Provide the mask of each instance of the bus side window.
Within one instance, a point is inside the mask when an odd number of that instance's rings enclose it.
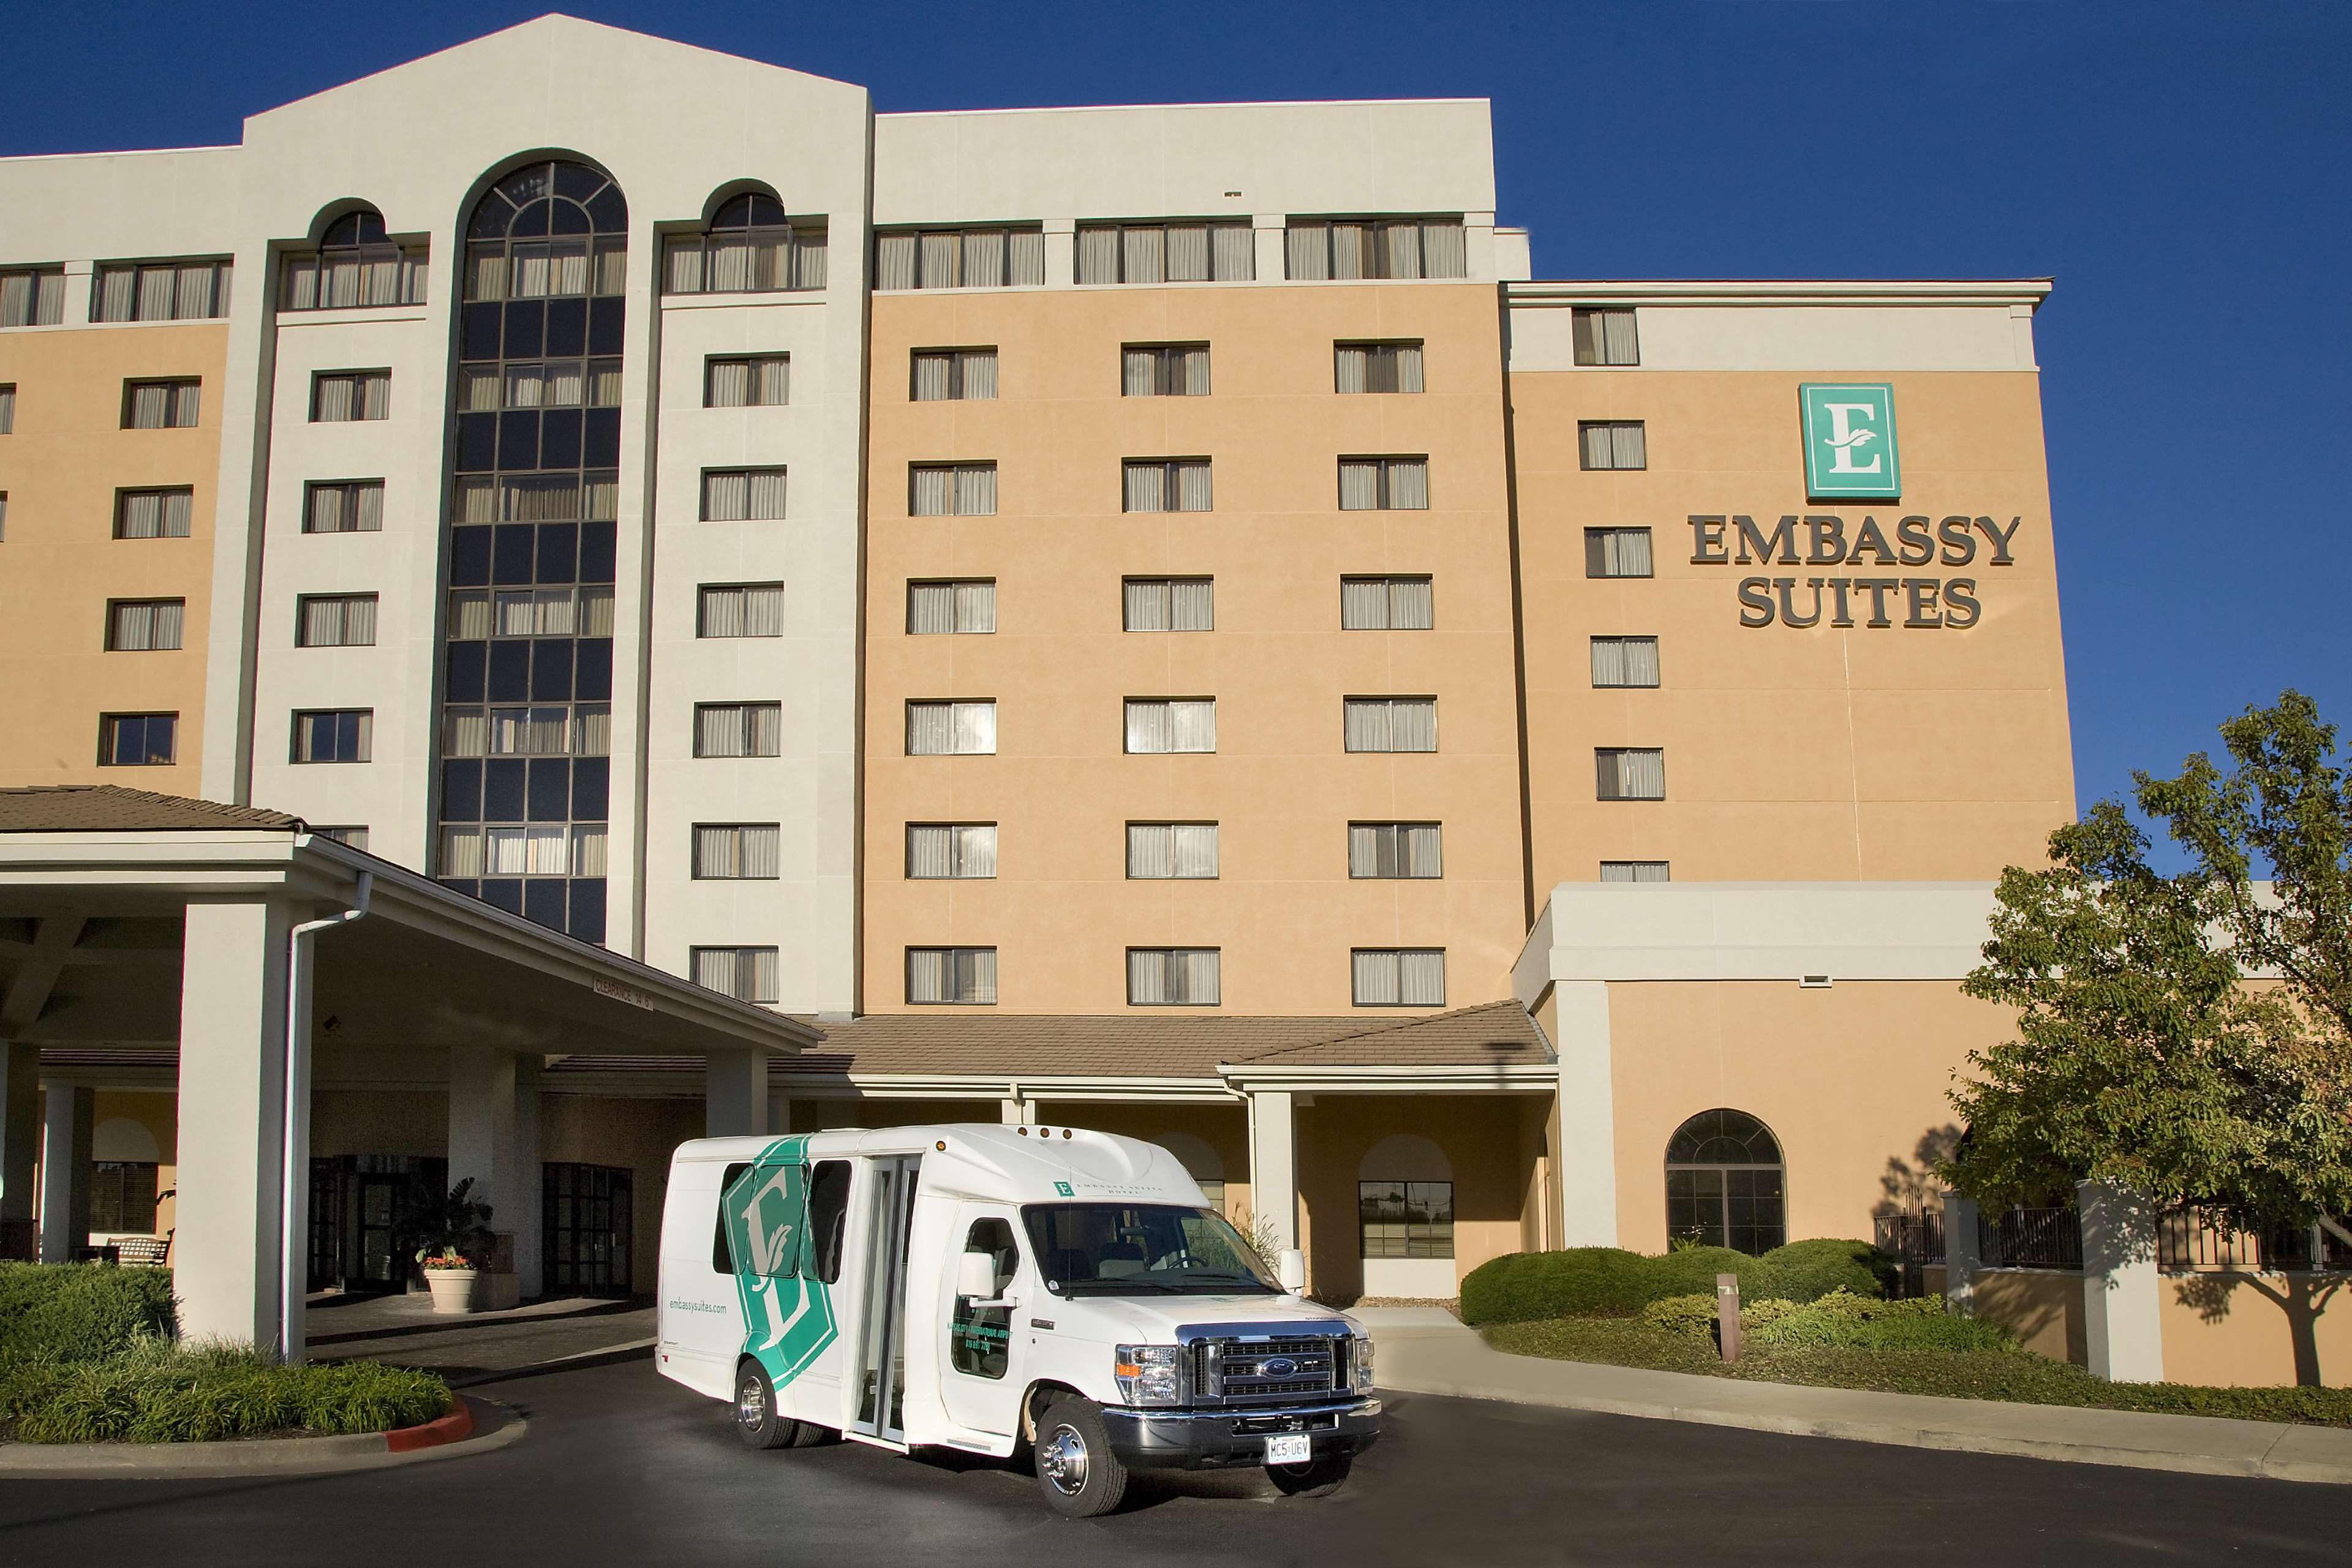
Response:
[[[808,1179],[805,1239],[808,1251],[803,1272],[828,1284],[838,1281],[841,1270],[851,1181],[851,1166],[849,1161],[821,1161],[813,1167]]]
[[[725,1205],[726,1194],[751,1167],[750,1162],[730,1163],[725,1167],[719,1190],[719,1201],[716,1205],[712,1267],[715,1273],[732,1275],[737,1271],[731,1253]]]

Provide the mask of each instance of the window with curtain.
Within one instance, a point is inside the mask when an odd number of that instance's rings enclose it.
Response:
[[[1605,860],[1600,863],[1600,880],[1604,883],[1664,883],[1671,881],[1669,862],[1662,860]]]
[[[1596,688],[1657,688],[1660,684],[1659,639],[1653,636],[1595,636],[1591,640],[1592,685]]]
[[[1131,513],[1181,511],[1207,511],[1213,509],[1210,458],[1128,458],[1123,465],[1123,510]]]
[[[921,463],[909,465],[909,516],[959,516],[994,515],[997,509],[997,468],[994,462]]]
[[[1214,630],[1213,579],[1205,576],[1172,578],[1128,578],[1123,580],[1123,628],[1129,632],[1206,631]]]
[[[663,287],[667,294],[761,292],[823,289],[827,278],[827,228],[822,221],[793,221],[772,195],[749,192],[732,198],[719,207],[705,234],[674,236],[667,243]]]
[[[607,875],[608,829],[604,824],[560,825],[551,823],[495,826],[471,825],[444,826],[439,840],[439,876],[443,878],[602,878]]]
[[[297,646],[304,648],[375,645],[378,595],[305,595],[298,597]]]
[[[322,372],[314,375],[310,417],[313,422],[353,422],[388,419],[390,376],[389,370]]]
[[[1586,470],[1638,470],[1646,468],[1645,423],[1638,421],[1582,422],[1579,426],[1581,467]]]
[[[1419,340],[1390,342],[1339,342],[1335,344],[1335,382],[1338,394],[1422,393],[1424,389],[1423,373],[1423,344]]]
[[[175,761],[177,712],[155,713],[104,714],[100,715],[98,764],[103,766],[169,765]]]
[[[990,634],[996,630],[996,584],[993,580],[909,582],[907,631],[911,635]]]
[[[612,634],[612,587],[593,585],[496,591],[492,605],[491,635],[499,637],[609,637]]]
[[[702,478],[702,520],[713,521],[761,521],[782,520],[786,514],[786,468],[704,470]]]
[[[1255,238],[1250,222],[1168,222],[1139,224],[1080,224],[1076,229],[1076,281],[1081,284],[1157,284],[1195,281],[1252,281],[1255,275]]]
[[[1045,281],[1045,247],[1042,225],[881,231],[876,235],[875,288],[877,291],[954,288],[997,288],[1043,285]]]
[[[324,826],[313,825],[310,829],[313,834],[327,838],[358,850],[366,851],[369,842],[369,828],[363,825]]]
[[[781,637],[783,631],[784,585],[779,583],[701,585],[698,597],[698,637],[707,638],[764,637]]]
[[[1596,748],[1597,799],[1604,801],[1664,800],[1665,795],[1663,749],[1654,748]]]
[[[780,876],[780,824],[696,824],[692,829],[691,877],[697,879],[777,879]]]
[[[1635,310],[1630,308],[1575,308],[1572,312],[1573,359],[1577,365],[1601,366],[1631,366],[1639,364]]]
[[[278,309],[288,310],[373,307],[422,304],[425,299],[427,251],[422,247],[404,247],[390,240],[380,215],[364,209],[345,216],[328,227],[316,252],[289,255],[284,260]]]
[[[1122,395],[1126,396],[1204,396],[1210,394],[1210,346],[1205,343],[1182,344],[1128,344],[1122,348]]]
[[[200,382],[194,378],[147,381],[125,381],[121,428],[128,429],[194,428],[199,422]]]
[[[382,531],[384,481],[378,479],[313,482],[306,485],[302,532],[315,534]]]
[[[1399,279],[1461,279],[1467,276],[1463,219],[1457,215],[1423,217],[1292,218],[1286,226],[1286,244],[1287,276],[1293,279],[1338,280]]]
[[[185,538],[190,536],[193,505],[193,490],[185,487],[162,489],[117,490],[114,537],[121,539]]]
[[[995,702],[992,700],[909,700],[907,705],[907,753],[910,755],[966,755],[994,754],[997,743]]]
[[[1442,1006],[1445,1002],[1444,949],[1356,949],[1351,953],[1351,993],[1354,1005],[1360,1006]]]
[[[1428,459],[1424,457],[1361,457],[1339,459],[1339,510],[1424,510],[1428,508]]]
[[[458,477],[454,487],[453,523],[468,526],[504,522],[542,523],[580,521],[604,525],[584,531],[600,547],[591,564],[603,571],[602,560],[610,558],[613,520],[617,516],[618,482],[616,470]],[[488,534],[459,535],[460,543],[471,540],[488,563]]]
[[[373,717],[371,710],[296,711],[294,714],[290,761],[296,763],[362,763],[371,760]]]
[[[780,995],[780,949],[771,946],[692,946],[689,951],[689,968],[692,980],[698,985],[747,1003],[775,1005]]]
[[[62,267],[54,268],[15,268],[0,270],[0,328],[60,325],[66,278]]]
[[[1349,829],[1349,869],[1351,879],[1418,879],[1442,878],[1442,834],[1439,823],[1350,823]]]
[[[740,356],[709,356],[706,358],[705,407],[716,408],[785,405],[789,401],[789,353]]]
[[[1344,700],[1344,748],[1350,752],[1433,752],[1437,751],[1435,699],[1418,697],[1349,698]]]
[[[913,401],[992,400],[997,397],[998,353],[994,347],[965,349],[914,350],[911,358],[911,397]]]
[[[1217,1005],[1220,999],[1220,950],[1213,948],[1130,948],[1127,952],[1129,1005]]]
[[[781,704],[776,702],[701,703],[695,707],[695,756],[701,758],[732,758],[773,757],[781,754]]]
[[[1128,699],[1125,704],[1125,751],[1130,754],[1208,753],[1215,752],[1215,703],[1213,699]]]
[[[0,384],[0,436],[12,434],[16,409],[16,387],[14,384]]]
[[[1433,630],[1433,580],[1428,575],[1345,576],[1342,578],[1342,629]]]
[[[1213,823],[1129,823],[1127,826],[1127,876],[1131,879],[1215,879],[1219,875],[1218,824]]]
[[[906,950],[908,1003],[914,1004],[993,1005],[997,999],[997,950],[992,947],[910,947]]]
[[[220,318],[228,315],[231,263],[225,259],[152,262],[101,263],[94,268],[90,320],[101,322],[146,322]]]
[[[906,876],[911,879],[990,879],[997,875],[997,825],[992,824],[908,824],[907,827]]]
[[[1585,531],[1587,576],[1591,578],[1647,578],[1653,575],[1652,530],[1645,528],[1586,529]]]
[[[500,364],[473,364],[463,367],[459,395],[460,413],[487,413],[541,409],[618,408],[621,393],[621,362],[615,358],[512,361]],[[567,422],[565,435],[558,437],[567,451],[576,451],[577,439]]]
[[[1453,1258],[1454,1255],[1453,1182],[1371,1180],[1359,1182],[1360,1256],[1365,1258]]]
[[[184,648],[184,600],[173,599],[110,601],[108,606],[106,647],[111,651],[174,651]]]

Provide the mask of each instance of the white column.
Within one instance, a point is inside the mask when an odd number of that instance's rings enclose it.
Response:
[[[1006,1126],[1034,1125],[1037,1120],[1034,1103],[1022,1098],[1005,1098],[999,1100],[1000,1123]]]
[[[289,937],[296,911],[283,900],[190,902],[185,910],[178,1098],[177,1192],[173,1284],[184,1335],[272,1345],[278,1329],[280,1188]]]
[[[451,1186],[471,1178],[470,1200],[490,1205],[489,1230],[515,1237],[523,1203],[520,1193],[517,1106],[518,1058],[508,1049],[458,1047],[450,1050],[447,1152],[447,1179]]]
[[[1946,1259],[1945,1298],[1953,1310],[1965,1314],[1973,1314],[1973,1278],[1981,1266],[1979,1252],[1979,1205],[1972,1199],[1949,1192],[1944,1198],[1942,1218]]]
[[[514,1263],[520,1297],[529,1299],[542,1295],[544,1283],[542,1257],[544,1183],[540,1146],[541,1058],[530,1054],[516,1059],[511,1173],[505,1184],[511,1208]]]
[[[1276,1235],[1277,1248],[1287,1249],[1298,1247],[1297,1159],[1293,1097],[1288,1091],[1251,1091],[1248,1100],[1253,1214]]]
[[[767,1125],[768,1110],[767,1058],[764,1052],[753,1047],[728,1047],[706,1053],[706,1137],[759,1135]]]
[[[35,1184],[41,1126],[37,1045],[0,1039],[0,1258],[28,1260],[37,1255]]]
[[[1254,214],[1253,221],[1255,253],[1255,280],[1262,282],[1285,279],[1286,273],[1286,214]]]
[[[1046,287],[1065,287],[1072,284],[1076,277],[1075,218],[1047,218],[1043,221],[1045,282]]]
[[[1612,1039],[1607,984],[1602,982],[1559,983],[1555,989],[1560,1137],[1556,1163],[1560,1188],[1563,1247],[1617,1246],[1618,1226]]]
[[[71,1262],[75,1249],[89,1244],[94,1090],[86,1087],[51,1082],[45,1089],[45,1133],[42,1146],[40,1258],[44,1263]]]
[[[2153,1208],[2138,1194],[2106,1184],[2085,1183],[2077,1187],[2083,1244],[2087,1370],[2110,1381],[2151,1383],[2164,1381],[2159,1268],[2157,1255],[2157,1221]]]

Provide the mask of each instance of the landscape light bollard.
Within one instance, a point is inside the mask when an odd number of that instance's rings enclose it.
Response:
[[[1740,1310],[1739,1282],[1737,1274],[1725,1273],[1717,1275],[1718,1329],[1722,1359],[1727,1363],[1737,1363],[1740,1353]]]

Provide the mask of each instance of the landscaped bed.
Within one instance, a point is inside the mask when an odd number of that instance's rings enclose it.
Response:
[[[0,1439],[30,1442],[178,1442],[380,1432],[434,1420],[454,1408],[455,1397],[437,1375],[368,1363],[279,1365],[243,1346],[192,1346],[179,1342],[169,1275],[163,1270],[0,1263]]]

